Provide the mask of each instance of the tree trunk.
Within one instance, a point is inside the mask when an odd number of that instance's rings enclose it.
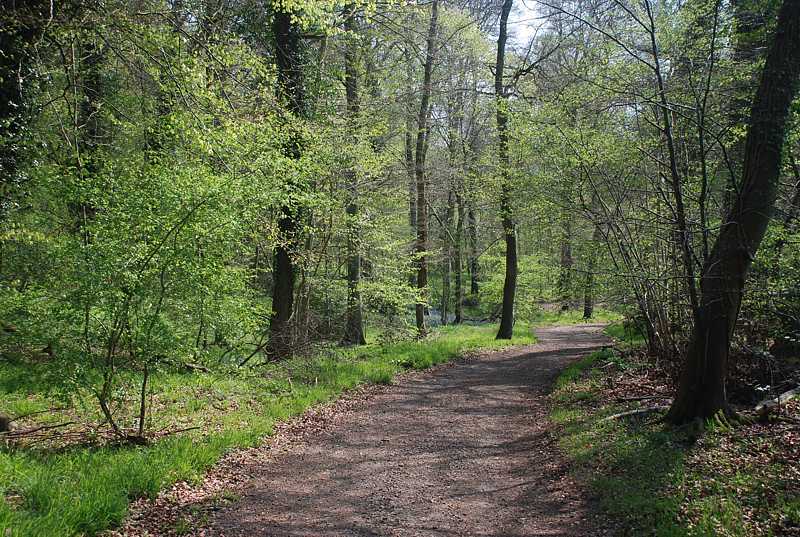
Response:
[[[103,52],[93,40],[94,36],[90,36],[81,43],[80,71],[79,79],[74,82],[83,90],[76,120],[76,165],[79,175],[78,199],[71,200],[68,206],[73,219],[74,231],[81,235],[84,245],[88,245],[91,241],[88,224],[95,217],[96,209],[86,198],[91,186],[86,183],[99,172],[101,159],[97,152],[104,142],[105,134],[101,119],[101,106],[103,95]]]
[[[726,382],[730,342],[738,315],[747,273],[765,233],[774,208],[778,187],[782,152],[790,107],[796,93],[800,67],[800,0],[785,0],[780,10],[773,42],[760,78],[760,83],[751,107],[750,124],[745,144],[742,183],[701,275],[701,301],[677,395],[667,417],[671,423],[684,423],[697,419],[709,418],[720,412],[730,413],[726,391]]]
[[[587,261],[585,282],[584,283],[584,303],[583,318],[588,320],[592,318],[594,310],[594,300],[595,272],[598,251],[601,246],[602,232],[599,225],[595,225]]]
[[[432,74],[435,57],[435,42],[438,20],[438,0],[432,0],[430,22],[427,37],[426,52],[422,92],[417,124],[417,135],[415,153],[415,177],[417,196],[416,210],[417,238],[416,242],[417,268],[417,286],[419,294],[415,309],[416,328],[420,337],[426,335],[425,314],[427,287],[427,261],[426,256],[428,236],[426,183],[425,178],[425,161],[427,145],[428,122],[430,111],[430,99],[432,91]]]
[[[558,291],[561,311],[568,311],[572,305],[572,278],[573,268],[572,245],[572,226],[569,214],[564,214],[562,222],[562,237]]]
[[[455,276],[455,313],[454,324],[461,324],[463,321],[463,304],[464,300],[463,273],[462,261],[463,257],[463,233],[465,213],[463,198],[460,193],[456,193],[457,220],[454,241],[453,269]]]
[[[413,82],[412,57],[410,51],[406,50],[405,52],[407,67],[406,87],[407,87],[409,98],[406,109],[406,120],[404,138],[404,145],[405,165],[407,177],[408,193],[408,215],[409,227],[416,237],[417,229],[417,196],[414,155],[414,136],[416,117],[412,110],[412,104],[411,99],[415,92],[413,90],[414,83]],[[416,288],[416,274],[414,269],[409,274],[409,285]],[[412,248],[412,250],[416,249],[416,238]],[[414,263],[412,268],[416,269],[416,263]]]
[[[748,0],[731,0],[730,7],[735,31],[731,34],[732,59],[738,70],[745,70],[747,75],[743,79],[736,76],[725,90],[731,96],[726,102],[728,121],[731,126],[749,127],[749,116],[750,96],[757,83],[756,73],[746,71],[756,63],[767,49],[769,36],[765,29],[769,21],[774,19],[777,8],[774,3],[761,3]],[[740,137],[735,137],[731,145],[727,148],[730,169],[720,216],[724,217],[732,207],[735,194],[738,189],[737,179],[741,177],[745,141]]]
[[[348,289],[347,310],[343,343],[351,345],[362,345],[366,343],[362,313],[362,306],[359,289],[361,270],[359,210],[358,201],[358,178],[355,170],[352,166],[346,173],[348,181],[348,200],[346,209],[347,219],[347,285]],[[357,46],[353,35],[351,35],[345,54],[345,86],[348,115],[351,123],[351,130],[356,131],[360,114],[358,89]],[[350,4],[347,10],[349,14],[344,28],[349,32],[354,35],[356,30],[355,15],[355,6]]]
[[[510,163],[508,152],[508,134],[507,130],[508,116],[508,101],[503,82],[506,43],[507,39],[507,24],[512,5],[514,0],[504,0],[501,13],[495,72],[495,83],[496,117],[498,136],[498,161],[501,177],[501,184],[500,209],[506,248],[505,258],[506,263],[503,293],[502,314],[497,339],[511,339],[513,334],[514,316],[514,304],[517,275],[517,254],[516,233],[511,204]]]
[[[478,243],[477,220],[472,202],[467,201],[467,221],[469,248],[469,257],[470,289],[470,302],[473,306],[478,304],[479,286],[479,275]]]
[[[411,98],[410,96],[406,111],[406,124],[404,140],[404,146],[405,164],[408,181],[409,203],[409,226],[415,233],[417,226],[416,183],[415,174],[414,151],[414,129],[415,117],[411,110]],[[406,61],[408,65],[407,74],[407,88],[409,96],[413,95],[413,71],[411,67],[412,58],[410,51],[406,50]]]
[[[451,290],[451,277],[453,248],[451,230],[450,228],[455,209],[455,205],[453,193],[451,190],[448,194],[447,208],[442,225],[441,238],[443,247],[442,266],[442,289],[440,319],[442,325],[447,325],[449,321]]]
[[[296,270],[294,258],[299,245],[300,211],[294,191],[301,185],[288,185],[287,198],[280,210],[278,225],[278,238],[273,257],[273,278],[272,311],[270,321],[270,338],[267,354],[274,358],[280,358],[291,350],[291,333],[289,323],[292,315]],[[275,38],[275,50],[278,78],[277,91],[279,99],[293,116],[301,118],[304,114],[304,97],[300,48],[301,40],[300,29],[292,19],[292,15],[285,11],[275,11],[273,21],[273,31]],[[301,154],[301,142],[299,133],[294,133],[284,148],[284,152],[292,159],[299,159]]]
[[[3,29],[0,33],[0,64],[0,138],[3,142],[0,148],[0,223],[12,206],[13,197],[18,193],[22,178],[18,173],[20,155],[19,140],[29,120],[30,111],[26,104],[26,84],[33,70],[29,49],[40,36],[51,4],[37,0],[26,2],[4,0],[0,2],[0,25]]]

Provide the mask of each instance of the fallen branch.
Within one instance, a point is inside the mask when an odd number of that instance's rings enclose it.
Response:
[[[26,436],[37,432],[42,431],[50,430],[67,426],[75,424],[77,422],[71,421],[53,425],[45,425],[37,427],[31,429],[8,431],[10,432],[0,432],[0,438],[16,438]]]
[[[617,402],[634,402],[646,400],[661,400],[665,399],[671,402],[671,398],[667,396],[661,395],[656,395],[652,396],[627,397],[617,398]]]
[[[16,422],[30,417],[47,413],[52,413],[65,411],[70,409],[67,407],[54,407],[43,410],[36,411],[23,414],[10,418],[10,422]]]
[[[762,401],[754,408],[755,412],[762,416],[766,415],[773,409],[782,405],[800,395],[800,386],[798,386],[793,389],[787,391],[772,399],[769,399]]]
[[[158,436],[160,438],[181,433],[190,431],[195,430],[201,429],[201,426],[193,426],[184,428],[171,430],[160,433]]]
[[[666,410],[670,407],[662,405],[655,406],[641,409],[636,409],[612,415],[602,419],[600,422],[604,422],[635,415],[643,414],[647,414],[660,411]]]
[[[183,367],[190,372],[195,372],[199,371],[205,373],[210,373],[211,371],[209,368],[199,364],[191,363],[188,362],[183,364]]]

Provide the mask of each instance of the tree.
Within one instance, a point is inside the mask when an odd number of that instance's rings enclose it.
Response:
[[[452,189],[452,185],[449,185],[445,210],[444,215],[440,222],[441,232],[440,236],[443,250],[441,268],[442,285],[440,309],[440,314],[441,324],[446,325],[449,321],[451,292],[451,274],[453,267],[453,261],[452,257],[454,252],[453,243],[453,231],[451,226],[455,210],[455,201]]]
[[[565,206],[562,210],[562,224],[561,251],[559,272],[558,295],[561,311],[568,311],[572,306],[572,289],[573,261],[572,246],[573,238],[571,209]]]
[[[583,318],[587,320],[592,319],[594,312],[595,273],[598,254],[596,249],[600,247],[602,238],[602,230],[600,225],[595,223],[587,258],[585,279],[583,284],[584,298]]]
[[[504,281],[501,320],[496,339],[511,339],[513,335],[514,315],[514,304],[518,269],[517,264],[517,239],[511,200],[510,161],[508,153],[508,96],[505,90],[504,75],[508,19],[514,0],[504,0],[500,17],[495,68],[495,83],[496,119],[498,142],[498,165],[500,172],[501,187],[500,202],[500,213],[506,249],[505,258],[505,277]]]
[[[463,256],[464,232],[465,208],[462,195],[459,188],[455,194],[457,219],[454,241],[455,245],[453,261],[453,268],[455,275],[455,311],[454,324],[461,324],[464,319],[464,296],[463,273]]]
[[[277,357],[287,352],[291,347],[290,320],[293,310],[296,271],[295,260],[300,245],[301,211],[298,192],[303,187],[291,179],[286,186],[285,201],[279,211],[278,224],[279,235],[273,252],[273,277],[272,312],[270,317],[268,354]],[[293,13],[285,9],[277,9],[273,15],[273,28],[278,79],[278,99],[287,109],[289,116],[286,121],[291,122],[304,117],[306,106],[302,64],[301,33]],[[302,142],[299,128],[288,125],[293,131],[284,149],[287,156],[295,160],[301,158]]]
[[[13,0],[1,0],[0,5],[0,24],[3,28],[0,32],[0,91],[0,223],[10,207],[12,198],[16,194],[21,181],[19,169],[21,138],[31,114],[28,92],[32,84],[33,68],[34,64],[32,47],[40,36],[48,15],[51,5],[40,0],[25,2]]]
[[[742,180],[738,192],[704,267],[701,278],[701,299],[677,394],[666,418],[673,423],[682,423],[714,416],[719,412],[730,413],[726,390],[726,381],[731,338],[738,316],[748,270],[763,238],[775,205],[788,117],[800,77],[800,0],[785,0],[780,10],[773,40],[751,108],[749,128],[745,144]]]
[[[416,240],[417,285],[419,296],[415,306],[415,319],[418,333],[421,337],[426,334],[425,311],[428,281],[427,264],[428,232],[428,203],[426,191],[426,181],[425,160],[428,147],[430,104],[432,89],[432,74],[435,59],[439,4],[438,0],[432,0],[429,26],[427,34],[423,81],[417,123],[415,155],[416,212],[417,235]]]
[[[362,345],[366,343],[359,286],[361,273],[360,234],[358,197],[358,177],[353,166],[346,171],[348,198],[346,210],[347,216],[347,283],[348,287],[346,320],[343,341],[346,344]],[[360,114],[359,97],[357,46],[355,5],[348,5],[345,27],[350,39],[345,52],[345,86],[348,116],[350,120],[350,127],[354,132],[357,128]]]

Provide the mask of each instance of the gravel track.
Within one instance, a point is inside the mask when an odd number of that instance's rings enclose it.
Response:
[[[567,463],[558,450],[548,418],[547,393],[561,369],[592,350],[610,344],[601,333],[602,325],[584,324],[537,329],[539,344],[485,354],[420,374],[403,376],[394,386],[365,391],[362,397],[346,404],[308,431],[290,431],[296,440],[276,443],[262,457],[237,457],[236,471],[243,479],[240,499],[212,514],[201,534],[231,537],[346,536],[584,536],[605,534],[596,524],[587,495],[571,478]]]

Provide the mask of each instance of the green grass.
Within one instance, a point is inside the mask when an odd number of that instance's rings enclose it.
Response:
[[[597,362],[613,359],[614,353],[607,349],[591,354],[564,371],[557,380],[552,396],[555,404],[550,418],[561,427],[560,445],[577,464],[597,494],[604,509],[615,518],[624,520],[634,535],[643,534],[661,536],[688,535],[685,528],[677,522],[680,499],[666,492],[683,479],[682,452],[675,445],[672,437],[655,426],[632,425],[620,420],[603,421],[604,417],[620,411],[621,407],[612,404],[588,411],[581,403],[586,399],[586,393],[593,394],[596,398],[601,386],[601,372],[592,368]]]
[[[612,358],[614,354],[610,349],[604,349],[592,353],[578,360],[563,370],[560,374],[555,383],[555,389],[560,390],[572,384],[577,382],[579,378],[597,362],[601,360],[607,360]]]
[[[618,320],[610,324],[604,329],[604,333],[608,336],[614,338],[620,345],[632,347],[643,346],[646,342],[645,337],[638,328],[627,323]]]
[[[800,503],[796,498],[797,483],[786,477],[792,475],[786,453],[776,449],[777,441],[722,424],[709,423],[704,434],[699,438],[696,428],[670,429],[658,421],[658,414],[620,419],[604,420],[608,416],[636,407],[637,403],[619,403],[615,396],[603,395],[610,378],[626,365],[614,351],[604,350],[593,353],[565,370],[556,381],[551,397],[553,403],[550,418],[560,429],[560,446],[574,463],[578,473],[593,489],[603,509],[626,528],[625,535],[650,535],[662,537],[692,536],[703,537],[721,536],[736,537],[777,535],[784,524],[800,526]],[[594,366],[610,361],[617,362],[615,372]]]
[[[445,327],[424,341],[408,341],[382,345],[376,344],[350,349],[332,349],[317,358],[283,362],[252,370],[231,370],[208,373],[161,373],[153,377],[153,430],[166,426],[202,425],[203,430],[169,437],[145,447],[74,448],[60,452],[42,452],[8,449],[0,451],[0,536],[38,537],[91,535],[119,524],[125,516],[129,502],[136,497],[150,497],[179,480],[197,480],[229,449],[255,445],[272,432],[275,423],[299,414],[311,406],[330,401],[345,391],[365,383],[388,384],[396,374],[408,368],[423,369],[450,360],[470,350],[536,342],[529,326],[517,326],[513,341],[495,341],[496,325]],[[13,414],[34,411],[60,404],[51,388],[59,386],[54,380],[52,366],[1,364],[0,369],[0,409]],[[85,402],[84,410],[89,411],[91,402]]]
[[[535,326],[552,325],[567,325],[576,324],[584,322],[600,323],[605,322],[612,322],[621,320],[622,316],[618,313],[600,308],[596,308],[591,319],[583,319],[583,310],[553,311],[539,310],[534,317],[533,322]]]

